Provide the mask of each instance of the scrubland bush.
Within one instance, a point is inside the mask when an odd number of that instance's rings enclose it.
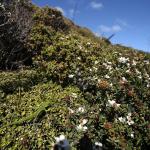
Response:
[[[34,23],[30,31],[26,45],[29,52],[32,53],[32,65],[16,71],[0,71],[0,127],[1,149],[51,149],[56,143],[59,144],[67,139],[72,149],[87,149],[117,149],[148,149],[150,146],[150,110],[149,108],[150,104],[149,100],[150,94],[150,54],[142,52],[126,47],[118,45],[112,45],[103,40],[96,40],[89,34],[86,36],[69,26],[63,22],[62,15],[54,9],[48,8],[38,8],[34,7],[36,13],[33,16]],[[58,20],[62,25],[60,28],[55,25]],[[53,14],[55,14],[57,20],[50,20]]]

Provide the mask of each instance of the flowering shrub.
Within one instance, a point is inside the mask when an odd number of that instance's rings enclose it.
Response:
[[[29,38],[28,45],[35,54],[32,59],[33,63],[31,67],[13,72],[0,72],[0,127],[1,149],[50,149],[56,146],[60,147],[69,146],[73,149],[102,149],[148,149],[150,146],[150,103],[149,99],[150,95],[150,54],[145,53],[121,46],[108,44],[103,40],[87,36],[84,37],[83,31],[78,33],[77,29],[70,29],[67,33],[62,31],[58,31],[47,25],[46,18],[51,16],[50,10],[45,8],[46,13],[43,20],[40,15],[42,10],[38,10],[37,14],[34,18],[38,23],[33,27]]]

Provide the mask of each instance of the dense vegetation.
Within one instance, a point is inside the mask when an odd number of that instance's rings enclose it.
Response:
[[[150,58],[150,54],[119,45],[113,45],[106,39],[97,37],[88,29],[77,26],[69,20],[63,17],[59,11],[48,7],[40,8],[30,4],[17,2],[17,6],[21,6],[32,13],[30,17],[31,28],[25,34],[19,30],[16,37],[15,30],[11,33],[11,40],[7,34],[12,28],[8,28],[2,31],[6,33],[0,37],[3,44],[0,48],[0,61],[0,69],[1,67],[0,77],[0,149],[51,149],[55,142],[55,138],[62,134],[68,139],[72,149],[83,149],[81,140],[84,136],[87,142],[88,148],[96,142],[104,149],[129,149],[144,150],[150,148]],[[19,43],[21,48],[18,53],[15,44]],[[9,23],[9,27],[16,26],[18,22],[14,23]],[[27,26],[21,26],[20,29],[26,29]],[[11,50],[15,50],[16,52],[10,54]],[[2,62],[7,60],[9,54],[7,64]],[[17,65],[12,66],[15,60]],[[20,39],[21,35],[26,36]],[[26,55],[28,58],[25,62]]]

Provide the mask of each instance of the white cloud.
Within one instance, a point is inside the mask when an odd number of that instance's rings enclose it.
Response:
[[[94,1],[90,3],[90,6],[94,9],[101,9],[103,6],[103,4],[99,2],[94,2]]]
[[[116,32],[114,33],[121,31],[122,29],[120,25],[116,25],[110,26],[100,25],[99,27],[101,32],[107,33],[112,32]]]
[[[62,10],[64,9],[58,6],[54,7],[64,15],[66,14],[64,10]]]

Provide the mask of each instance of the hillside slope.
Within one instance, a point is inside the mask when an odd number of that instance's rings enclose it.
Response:
[[[130,149],[145,150],[150,147],[150,54],[119,45],[112,45],[109,41],[94,36],[92,32],[87,29],[77,26],[69,20],[63,17],[61,13],[55,9],[46,7],[42,8],[33,5],[29,10],[33,12],[32,19],[32,24],[31,28],[28,32],[26,39],[21,43],[23,47],[21,51],[15,53],[14,52],[6,68],[1,62],[0,83],[0,149],[51,149],[55,142],[55,138],[62,134],[68,139],[72,149],[86,149],[83,145],[91,149],[95,142],[99,142],[103,149]],[[24,52],[30,62],[24,64]],[[1,55],[1,60],[5,60],[4,55]],[[11,66],[14,61],[16,62],[15,67]],[[86,143],[82,145],[83,137]],[[1,48],[0,50],[3,54],[5,51]],[[12,48],[10,44],[10,52]],[[4,70],[7,68],[12,70]]]

